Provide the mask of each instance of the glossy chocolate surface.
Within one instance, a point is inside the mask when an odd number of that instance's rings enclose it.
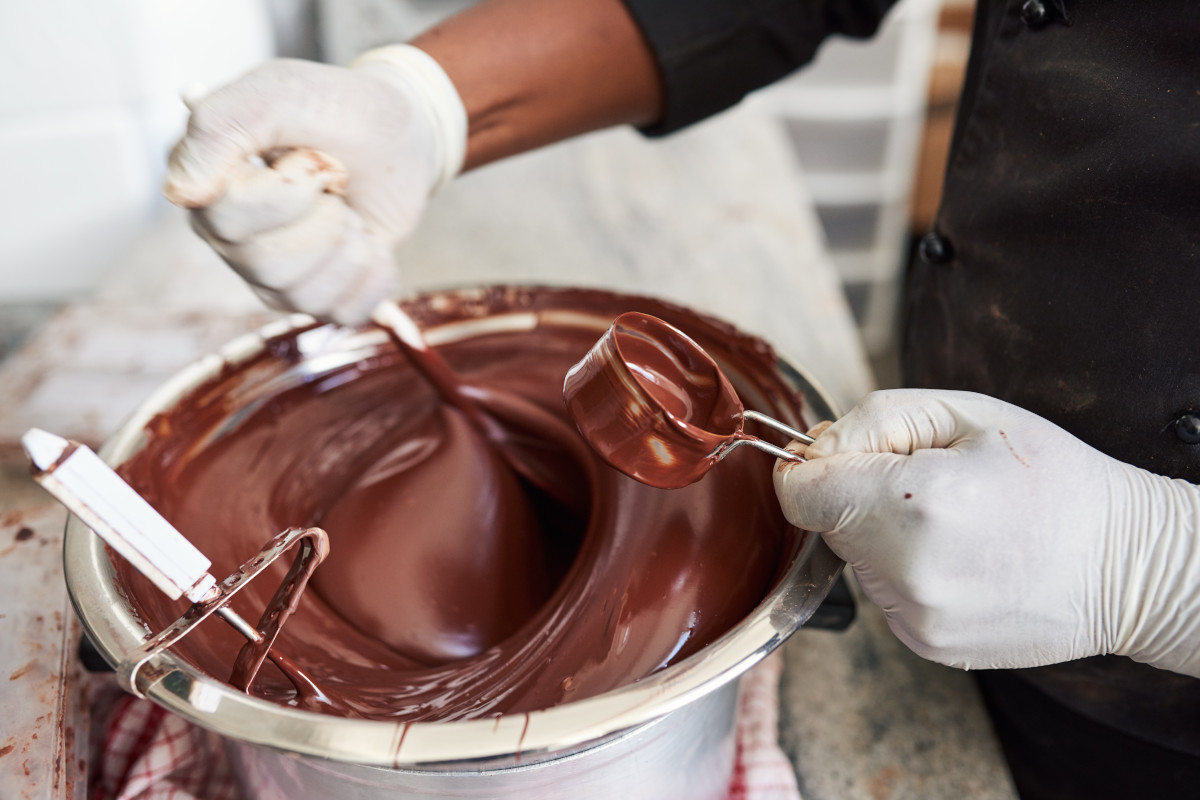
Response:
[[[574,510],[519,477],[461,412],[445,404],[396,349],[379,345],[363,359],[311,373],[302,337],[351,335],[327,329],[291,333],[271,343],[259,358],[228,368],[148,425],[146,446],[120,469],[124,477],[207,555],[218,578],[231,572],[285,526],[322,526],[330,536],[330,552],[278,640],[280,648],[319,690],[299,702],[292,684],[268,661],[252,690],[266,699],[338,715],[414,721],[466,719],[539,709],[598,694],[641,678],[693,654],[737,624],[767,593],[794,552],[794,533],[781,516],[772,490],[770,461],[757,454],[733,453],[720,468],[689,488],[667,492],[639,484],[605,465],[572,429],[562,404],[563,377],[618,313],[635,307],[683,326],[723,365],[747,405],[796,421],[800,400],[778,373],[770,348],[721,324],[660,302],[581,290],[495,289],[405,304],[471,395],[527,458],[580,491],[586,507]],[[222,623],[211,619],[178,646],[178,654],[224,681],[244,640]],[[118,577],[137,613],[156,631],[182,611],[117,558]],[[284,573],[283,566],[246,587],[233,602],[243,616],[257,619]]]

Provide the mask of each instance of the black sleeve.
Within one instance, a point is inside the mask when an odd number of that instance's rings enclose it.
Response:
[[[832,33],[864,38],[874,34],[887,11],[897,0],[623,0],[654,54],[665,86],[665,105],[662,119],[642,131],[649,135],[664,135],[732,106],[751,91],[771,83],[810,61],[824,38]]]

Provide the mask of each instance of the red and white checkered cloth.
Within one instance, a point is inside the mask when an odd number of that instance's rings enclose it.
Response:
[[[93,707],[94,723],[99,723],[97,751],[89,781],[89,800],[242,800],[219,737],[172,714],[150,702],[122,694],[102,694]],[[778,652],[748,672],[742,679],[739,697],[735,767],[728,800],[801,800],[793,768],[777,743],[778,682],[783,668]]]
[[[218,735],[191,724],[151,702],[122,693],[116,697],[102,696],[93,707],[93,729],[102,724],[100,739],[92,744],[98,748],[97,756],[91,759],[88,794],[90,800],[242,800]]]
[[[778,689],[783,667],[781,653],[775,652],[745,674],[741,681],[737,725],[737,752],[729,800],[801,800],[793,766],[778,744]]]

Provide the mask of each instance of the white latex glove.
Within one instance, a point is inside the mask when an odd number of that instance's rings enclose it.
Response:
[[[193,210],[193,227],[273,308],[301,311],[347,324],[361,323],[379,300],[394,296],[399,280],[391,249],[414,229],[432,192],[460,172],[466,143],[466,114],[458,94],[440,66],[422,50],[403,44],[367,52],[350,69],[294,60],[271,61],[195,103],[187,131],[170,156],[166,195],[172,202]]]
[[[927,659],[962,668],[1012,668],[1044,665],[1099,654],[1119,653],[1173,671],[1200,677],[1200,487],[1163,477],[1109,458],[1039,416],[989,397],[965,392],[900,390],[872,394],[807,447],[808,463],[778,462],[774,483],[787,518],[801,528],[821,532],[830,547],[850,564],[866,595],[884,610],[890,627],[907,646]]]

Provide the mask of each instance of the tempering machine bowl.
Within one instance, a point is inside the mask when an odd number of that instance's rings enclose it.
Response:
[[[696,654],[635,683],[596,696],[539,711],[471,721],[404,723],[343,718],[290,709],[241,693],[167,651],[142,669],[155,677],[144,691],[155,703],[223,737],[241,784],[256,798],[499,798],[596,800],[724,800],[734,758],[735,713],[738,678],[801,627],[813,615],[844,567],[818,536],[800,531],[776,586],[740,624]],[[119,663],[144,641],[149,632],[122,592],[104,543],[73,516],[64,535],[66,580],[74,606],[91,640],[110,663]],[[599,337],[618,313],[641,306],[641,298],[612,294],[610,308],[573,308],[571,290],[510,287],[509,293],[537,292],[542,301],[535,312],[516,304],[501,312],[480,315],[477,299],[497,294],[491,289],[457,289],[423,296],[432,306],[464,310],[425,331],[432,346],[498,330],[529,330],[549,314],[557,323],[583,326]],[[313,321],[298,315],[236,340],[183,370],[149,397],[107,442],[100,454],[112,465],[123,463],[143,446],[147,422],[211,377],[257,358],[274,338]],[[276,359],[265,372],[257,361],[255,384],[276,390],[381,352],[392,345],[381,329],[330,329],[328,336],[308,337],[299,358]],[[803,393],[806,409],[799,426],[838,416],[820,387],[800,369],[780,360],[776,368],[787,385]],[[720,364],[737,386],[737,364]]]

